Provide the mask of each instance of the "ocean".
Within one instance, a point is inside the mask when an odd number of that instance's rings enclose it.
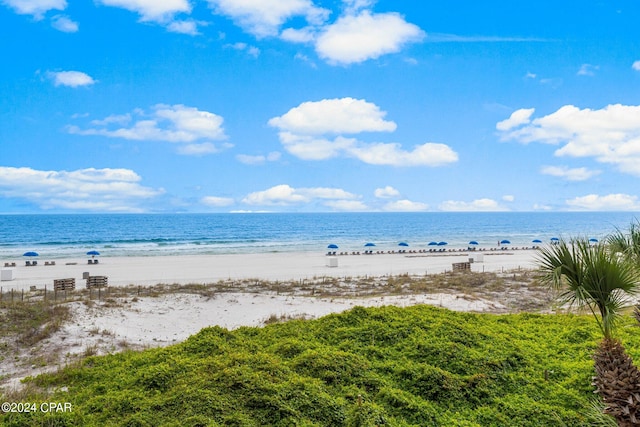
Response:
[[[619,228],[625,230],[636,220],[636,214],[631,212],[612,213],[608,212],[492,212],[488,213],[276,213],[232,214],[74,214],[0,215],[0,259],[20,259],[26,251],[35,251],[49,259],[75,257],[95,249],[103,256],[144,256],[309,251],[326,251],[329,244],[338,244],[338,251],[363,251],[365,243],[371,242],[377,246],[371,249],[387,251],[398,248],[398,243],[405,242],[413,249],[424,249],[432,241],[448,243],[447,248],[466,247],[469,241],[474,240],[482,247],[495,247],[500,240],[509,240],[514,247],[531,246],[533,238],[548,242],[552,237],[567,238],[577,236],[602,239]]]

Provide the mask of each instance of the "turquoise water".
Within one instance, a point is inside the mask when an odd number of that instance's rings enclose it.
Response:
[[[449,247],[466,247],[470,240],[477,240],[482,248],[496,246],[499,240],[507,239],[515,246],[528,246],[534,238],[546,242],[552,237],[586,236],[601,239],[618,228],[626,229],[636,217],[635,213],[574,212],[554,213],[511,213],[322,213],[218,214],[142,214],[120,215],[112,214],[76,215],[0,215],[0,259],[20,258],[25,251],[35,251],[48,258],[62,258],[82,254],[90,250],[99,250],[102,256],[138,256],[307,251],[325,251],[329,243],[337,244],[340,251],[362,250],[365,243],[374,242],[377,250],[396,249],[399,242],[406,242],[414,249],[426,248],[429,241],[446,241]]]

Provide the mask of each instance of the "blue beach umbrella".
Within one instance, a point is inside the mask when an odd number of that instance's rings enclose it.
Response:
[[[447,242],[441,241],[442,242],[438,242],[437,245],[439,246],[443,246],[448,244]]]
[[[501,244],[510,244],[512,243],[508,240],[504,239],[505,240],[501,240],[500,243]]]
[[[539,239],[536,239],[532,240],[532,243],[541,243],[543,242]]]
[[[372,247],[376,246],[375,243],[369,242],[364,245],[366,247]]]
[[[28,257],[35,257],[39,256],[38,252],[30,251],[24,253],[23,256]]]
[[[471,242],[470,240],[468,244],[471,245],[478,245],[479,243],[477,241],[473,240]]]
[[[86,254],[86,255],[95,256],[101,255],[100,254],[98,251],[94,250],[90,251],[89,250]]]
[[[428,246],[437,246],[438,244],[438,242],[432,241],[428,243]]]
[[[338,245],[334,244],[330,244],[326,247],[329,249],[338,249]]]
[[[556,242],[560,240],[560,239],[556,237],[552,237],[550,240],[554,242]]]
[[[397,245],[399,246],[408,247],[409,245],[409,244],[405,242],[401,242]]]
[[[598,239],[594,238],[590,238],[589,241],[590,242],[594,243],[598,243]]]

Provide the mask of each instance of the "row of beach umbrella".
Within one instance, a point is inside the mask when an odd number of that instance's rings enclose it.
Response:
[[[448,244],[447,242],[443,241],[438,242],[432,241],[427,244],[429,246],[444,246]],[[505,239],[498,241],[502,245],[510,245],[512,241]],[[331,243],[326,247],[329,249],[337,249],[340,247],[336,244]],[[558,243],[561,239],[554,237],[550,239],[551,243]],[[377,245],[372,242],[368,242],[363,246],[368,247],[374,247]],[[403,247],[407,247],[410,245],[406,242],[401,242],[397,245]],[[467,243],[470,245],[479,245],[478,241],[472,240]],[[531,243],[540,244],[544,242],[539,239],[534,239]],[[590,238],[588,242],[594,243],[598,243],[598,239]]]
[[[36,257],[40,255],[37,252],[33,251],[28,251],[23,254],[24,257]],[[99,256],[100,254],[99,252],[95,250],[91,250],[86,253],[86,255],[91,256]]]

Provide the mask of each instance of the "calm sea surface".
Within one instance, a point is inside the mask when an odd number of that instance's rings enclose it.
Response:
[[[638,217],[636,213],[588,213],[584,212],[548,213],[319,213],[249,214],[144,214],[119,215],[113,214],[77,215],[0,215],[0,259],[17,259],[26,251],[36,251],[45,258],[62,258],[83,255],[90,250],[98,250],[102,256],[149,256],[185,254],[257,253],[264,252],[325,251],[328,244],[337,244],[340,251],[362,250],[366,242],[376,243],[376,250],[395,250],[399,242],[406,242],[414,249],[426,248],[430,241],[447,241],[449,247],[466,247],[470,240],[478,241],[481,247],[496,246],[499,240],[507,239],[515,246],[528,246],[534,238],[547,242],[550,238],[580,236],[601,239],[618,228],[625,229]]]

